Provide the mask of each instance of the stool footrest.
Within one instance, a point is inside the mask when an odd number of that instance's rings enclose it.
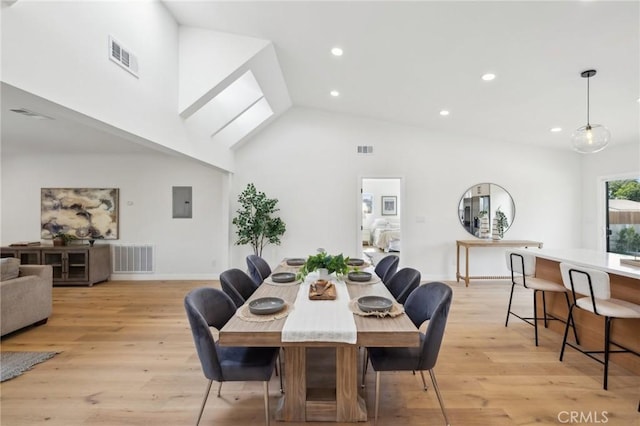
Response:
[[[570,342],[566,342],[566,346],[569,346],[574,349],[593,359],[603,365],[605,364],[605,361],[600,359],[592,354],[603,354],[606,352],[603,350],[585,350],[574,344]],[[614,345],[622,349],[620,350],[609,350],[608,352],[609,354],[620,353],[632,353],[640,357],[640,354],[632,350],[618,344],[614,342],[610,341],[610,344]]]
[[[509,310],[509,314],[514,316],[529,324],[530,325],[534,326],[534,323],[530,321],[535,320],[544,321],[546,317],[522,317],[515,313]],[[548,321],[552,320],[556,320],[566,324],[566,320],[550,315],[552,314],[547,314],[546,320]]]

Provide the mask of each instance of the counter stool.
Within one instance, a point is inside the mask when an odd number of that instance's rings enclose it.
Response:
[[[565,329],[560,357],[561,362],[563,358],[565,346],[569,346],[577,350],[604,365],[603,389],[607,391],[608,381],[608,372],[609,354],[614,353],[623,353],[630,352],[640,357],[639,353],[611,341],[610,336],[611,323],[613,319],[640,319],[640,305],[627,301],[611,298],[609,276],[606,272],[560,262],[560,267],[564,286],[572,292],[575,301],[569,311],[569,318],[573,319],[573,309],[577,308],[605,318],[604,327],[604,350],[598,351],[587,351],[578,347],[579,343],[573,344],[567,341],[567,328]],[[604,361],[592,354],[604,354]],[[617,346],[621,350],[610,350],[611,345]],[[586,295],[586,297],[577,298],[575,294]]]
[[[507,266],[511,272],[511,276],[512,284],[507,313],[505,327],[508,327],[509,316],[512,315],[535,327],[535,345],[538,346],[538,320],[543,319],[545,328],[548,328],[548,320],[557,320],[569,325],[569,321],[564,320],[547,313],[546,308],[545,292],[550,292],[563,293],[565,297],[568,310],[571,306],[568,295],[568,291],[563,285],[550,281],[535,277],[536,259],[534,255],[518,253],[507,250],[506,255]],[[525,288],[533,290],[533,317],[522,317],[511,311],[511,307],[514,289],[515,285],[521,285]],[[537,292],[542,292],[543,310],[543,317],[537,317]],[[576,342],[578,342],[578,338],[573,321],[570,322],[573,329]]]

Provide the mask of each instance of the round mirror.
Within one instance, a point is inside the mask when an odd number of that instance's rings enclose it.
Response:
[[[479,238],[492,238],[492,231],[501,239],[513,222],[515,215],[515,206],[512,198],[506,190],[497,184],[489,183],[481,183],[471,187],[462,195],[458,209],[458,216],[462,225],[470,234]],[[498,227],[494,226],[494,219],[497,219]]]

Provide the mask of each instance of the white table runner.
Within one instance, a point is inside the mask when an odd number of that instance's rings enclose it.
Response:
[[[319,276],[315,272],[308,275],[305,281],[301,284],[294,304],[295,308],[288,316],[282,330],[282,342],[335,342],[355,344],[357,339],[357,331],[353,315],[349,308],[350,297],[345,283],[338,280],[333,276],[331,281],[335,284],[337,297],[335,300],[310,300],[308,296],[310,284]]]

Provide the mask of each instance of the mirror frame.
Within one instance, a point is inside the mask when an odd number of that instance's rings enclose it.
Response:
[[[487,239],[491,237],[490,229],[496,210],[500,209],[507,216],[508,226],[504,231],[505,233],[509,230],[513,223],[515,218],[515,203],[510,193],[502,186],[494,183],[484,182],[469,187],[462,195],[458,204],[458,218],[463,228],[471,235],[477,238]],[[477,214],[484,210],[488,211],[488,229],[485,224],[484,236],[480,234],[481,222]],[[505,204],[511,204],[506,207]]]

